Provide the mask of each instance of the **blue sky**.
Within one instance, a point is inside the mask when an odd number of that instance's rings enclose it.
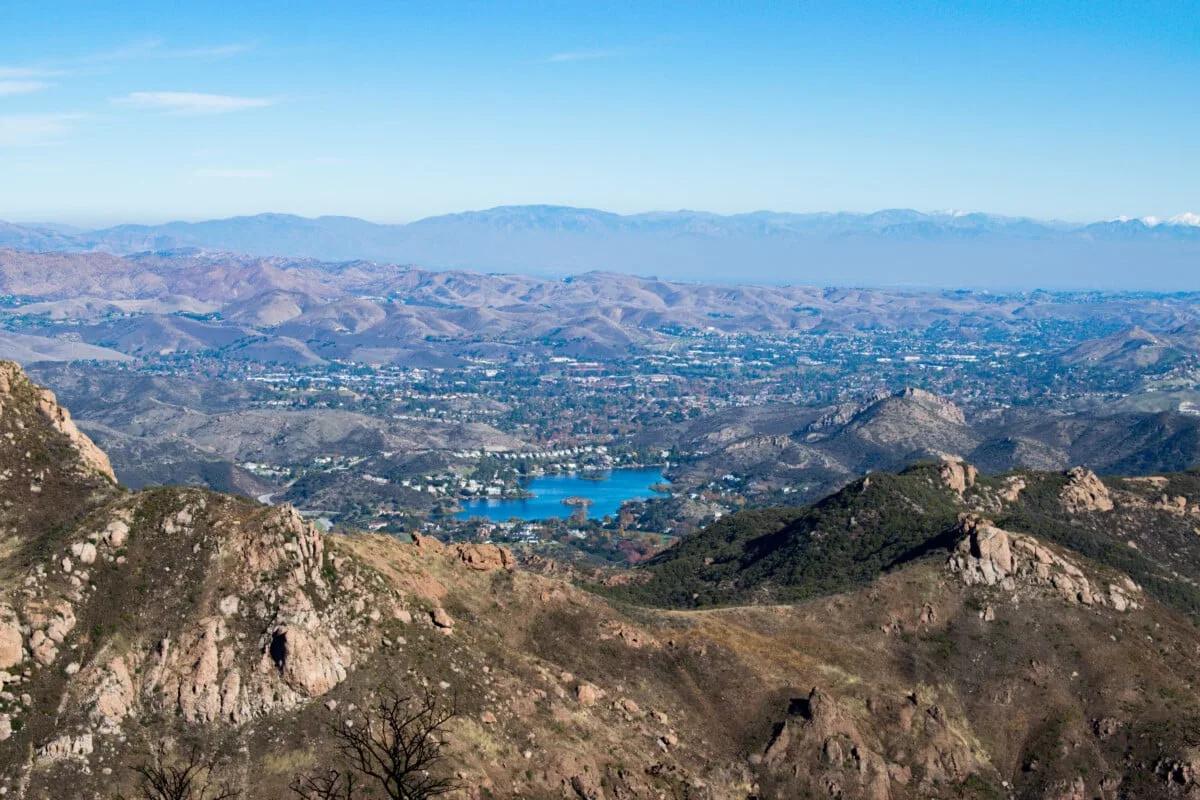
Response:
[[[559,203],[628,211],[689,208],[726,212],[753,210],[965,209],[1078,220],[1200,211],[1200,3],[516,3],[33,3],[0,1],[0,219],[65,221],[80,224],[203,218],[265,211],[355,215],[378,221],[404,221],[443,212],[513,203]]]

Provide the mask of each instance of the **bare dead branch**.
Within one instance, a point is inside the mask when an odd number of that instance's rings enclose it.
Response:
[[[378,701],[372,706],[365,707],[355,720],[333,725],[332,730],[338,750],[351,769],[382,789],[390,800],[426,800],[447,794],[459,788],[459,783],[446,775],[442,738],[448,724],[457,714],[457,702],[444,703],[430,693],[419,696],[403,695],[389,687],[380,691]]]
[[[355,776],[352,772],[340,772],[335,769],[298,776],[288,788],[303,800],[352,800],[356,797],[357,786]]]
[[[165,743],[159,742],[152,746],[149,756],[144,762],[131,769],[140,776],[139,795],[143,800],[233,800],[241,795],[240,791],[215,779],[216,766],[214,760],[205,758],[197,747],[193,745],[184,755],[172,757]]]

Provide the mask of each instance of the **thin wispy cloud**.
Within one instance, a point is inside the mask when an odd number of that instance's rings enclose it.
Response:
[[[119,105],[179,115],[202,115],[223,114],[266,107],[274,104],[274,99],[191,92],[161,91],[134,92],[122,97],[114,98],[113,102]]]
[[[614,49],[583,49],[585,50],[566,51],[555,53],[545,59],[545,63],[565,63],[606,59],[618,56],[621,51]]]
[[[32,80],[6,80],[0,79],[0,97],[34,93],[49,88],[50,84],[44,81]]]
[[[254,50],[257,44],[250,42],[233,42],[199,46],[176,47],[159,38],[151,37],[134,41],[112,49],[96,51],[74,56],[64,56],[46,60],[36,65],[0,65],[0,81],[32,81],[90,72],[100,67],[129,61],[163,59],[218,59],[231,57]]]
[[[163,41],[157,38],[145,38],[110,49],[91,52],[74,57],[64,59],[62,63],[72,67],[81,67],[101,65],[137,59],[146,57],[157,49],[163,47]]]
[[[50,113],[48,114],[22,114],[0,115],[0,147],[21,147],[53,144],[59,141],[70,132],[74,124],[83,115],[67,113]]]
[[[165,57],[180,58],[197,58],[201,59],[210,58],[227,58],[254,50],[255,45],[251,43],[229,43],[219,45],[167,50],[161,54]]]
[[[0,66],[0,80],[19,80],[42,79],[56,76],[62,73],[56,70],[32,67],[24,67]]]
[[[110,50],[96,52],[74,59],[68,63],[87,64],[99,64],[144,59],[209,59],[231,57],[254,49],[254,44],[246,42],[239,42],[187,47],[172,45],[159,37],[147,37]]]
[[[194,175],[201,178],[226,179],[263,179],[272,177],[272,173],[268,170],[258,169],[209,168],[204,168],[195,170]]]

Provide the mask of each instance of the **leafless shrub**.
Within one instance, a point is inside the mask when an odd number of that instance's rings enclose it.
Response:
[[[304,800],[354,800],[359,787],[352,772],[340,772],[336,768],[297,776],[290,786],[291,791]]]
[[[182,755],[172,755],[165,744],[160,742],[151,747],[149,754],[144,762],[132,768],[140,777],[137,797],[141,800],[233,800],[241,795],[240,791],[216,779],[215,760],[203,756],[198,748],[193,746]]]
[[[442,739],[447,725],[457,714],[456,702],[444,703],[432,694],[406,695],[386,686],[378,692],[376,700],[360,709],[355,717],[333,723],[330,729],[342,764],[340,769],[330,768],[297,776],[290,786],[292,792],[303,800],[351,800],[372,795],[369,786],[381,791],[391,800],[427,800],[445,795],[459,788],[459,784],[447,775]]]

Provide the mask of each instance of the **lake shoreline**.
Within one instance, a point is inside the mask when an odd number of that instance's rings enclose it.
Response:
[[[601,472],[589,471],[586,476],[581,472],[539,476],[521,485],[531,496],[523,498],[481,499],[462,501],[460,510],[453,515],[456,520],[486,519],[499,522],[515,518],[527,521],[551,519],[566,519],[585,508],[589,519],[597,519],[616,514],[624,502],[669,496],[660,490],[669,484],[664,475],[663,467],[630,467]],[[568,499],[574,499],[576,503],[564,504]]]

